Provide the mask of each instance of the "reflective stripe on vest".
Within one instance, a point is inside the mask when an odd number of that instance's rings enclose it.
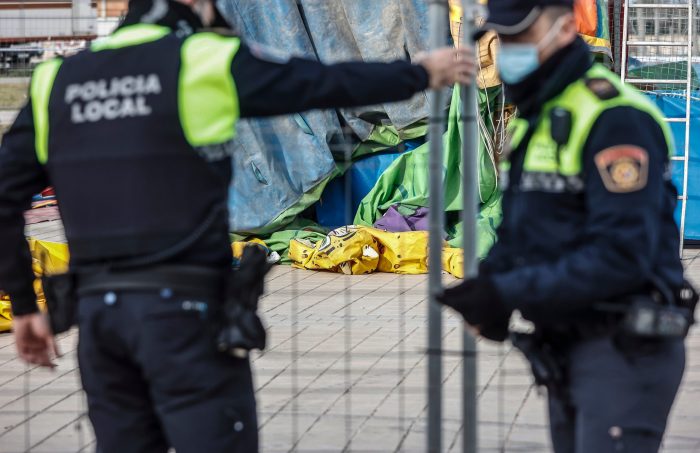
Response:
[[[189,143],[195,147],[223,143],[235,137],[235,124],[239,117],[239,105],[236,87],[231,71],[231,64],[240,46],[239,38],[226,37],[213,33],[197,33],[186,39],[182,47],[181,54],[182,63],[179,79],[179,91],[178,98],[180,119],[185,136]]]
[[[90,48],[92,52],[97,52],[107,50],[111,50],[143,44],[161,39],[171,33],[170,29],[166,27],[150,24],[137,24],[129,26],[116,30],[112,35],[105,38],[97,40],[91,44]]]
[[[54,59],[45,62],[36,67],[31,80],[30,92],[35,132],[35,150],[39,164],[45,164],[48,159],[49,117],[49,102],[54,82],[59,69],[63,63],[63,59]]]
[[[540,120],[528,144],[520,183],[523,190],[539,190],[551,192],[578,191],[583,190],[582,174],[582,161],[584,147],[594,125],[603,112],[612,108],[624,106],[631,107],[647,113],[655,119],[662,129],[671,154],[673,149],[672,134],[661,113],[654,104],[635,88],[622,84],[618,77],[601,65],[596,64],[582,78],[568,86],[560,95],[547,102],[543,107]],[[568,142],[559,149],[551,134],[550,113],[553,108],[563,108],[572,114],[572,126]],[[591,78],[606,78],[618,91],[620,95],[607,100],[599,99],[586,85],[586,80]],[[512,138],[509,145],[511,150],[517,148],[527,131],[528,123],[523,119],[513,119],[509,125],[509,132]],[[500,168],[506,171],[511,167],[506,161]]]
[[[239,117],[239,105],[237,92],[231,71],[231,64],[241,44],[238,38],[220,36],[214,33],[198,33],[191,36],[184,41],[181,51],[181,68],[179,76],[178,97],[178,107],[181,126],[189,144],[196,147],[227,142],[235,136],[235,124]],[[49,121],[49,100],[55,79],[63,60],[55,59],[43,63],[36,68],[32,78],[30,91],[35,125],[35,145],[38,161],[44,165],[48,159]],[[119,49],[149,43],[163,38],[172,32],[169,28],[150,24],[137,24],[120,29],[107,38],[94,42],[91,46],[91,51],[96,52]]]

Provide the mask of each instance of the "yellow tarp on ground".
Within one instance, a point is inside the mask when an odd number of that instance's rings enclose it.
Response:
[[[326,270],[354,275],[371,273],[376,271],[409,274],[421,274],[427,272],[427,232],[412,232],[392,233],[374,228],[361,226],[347,226],[331,231],[324,239],[315,243],[302,239],[293,239],[290,244],[289,255],[296,267],[314,270]]]
[[[244,248],[252,244],[257,244],[261,246],[266,249],[268,248],[264,241],[254,238],[247,241],[236,241],[231,244],[232,252],[234,259],[241,259],[243,254]]]
[[[442,255],[442,265],[443,269],[458,278],[464,278],[464,256],[463,249],[459,248],[444,247]]]
[[[363,226],[349,226],[336,229],[330,233],[322,240],[315,243],[301,239],[294,239],[290,244],[289,255],[296,267],[312,270],[324,270],[355,275],[372,273],[376,271],[403,274],[425,274],[428,269],[428,234],[424,231],[418,231],[394,233]],[[443,255],[443,269],[460,278],[463,274],[463,254],[461,249],[445,247]]]
[[[52,274],[65,272],[68,268],[69,255],[67,245],[63,243],[58,243],[29,239],[29,246],[31,251],[33,268],[35,274],[37,278],[34,283],[34,288],[37,295],[37,299],[39,306],[43,309],[45,301],[41,283],[40,277],[46,273]],[[8,295],[2,295],[0,298],[0,332],[11,331],[11,304]]]

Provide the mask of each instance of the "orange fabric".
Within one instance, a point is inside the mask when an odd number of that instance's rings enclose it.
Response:
[[[596,0],[576,0],[574,6],[577,28],[579,33],[590,36],[597,36],[598,15],[597,10],[597,4]]]

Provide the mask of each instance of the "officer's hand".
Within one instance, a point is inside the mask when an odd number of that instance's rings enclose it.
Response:
[[[462,48],[456,49],[451,47],[448,47],[417,55],[415,62],[423,66],[427,71],[429,75],[429,85],[431,89],[437,89],[453,85],[456,83],[466,85],[470,84],[475,74],[476,68],[474,55],[472,50],[467,48]]]
[[[480,325],[473,328],[477,333],[479,335],[489,340],[497,342],[503,342],[508,338],[509,334],[510,315],[508,315],[496,320],[491,325]]]
[[[509,320],[512,311],[502,302],[492,281],[486,276],[473,279],[466,280],[459,284],[445,289],[443,293],[436,297],[439,302],[452,308],[461,314],[467,323],[471,325],[481,335],[488,339],[496,341],[503,341],[507,337]]]
[[[55,368],[54,358],[60,356],[56,343],[50,329],[48,321],[45,315],[41,313],[35,313],[27,315],[19,316],[13,318],[13,330],[19,357],[24,361],[28,363],[50,368]]]

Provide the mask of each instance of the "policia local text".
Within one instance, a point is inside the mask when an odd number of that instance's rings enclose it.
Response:
[[[114,78],[109,81],[103,79],[95,81],[90,81],[80,84],[72,84],[67,87],[65,97],[65,102],[71,105],[71,121],[75,124],[105,120],[113,120],[122,118],[150,116],[152,109],[146,102],[145,95],[161,94],[161,84],[158,75],[154,74],[149,75],[127,76],[120,78]]]

